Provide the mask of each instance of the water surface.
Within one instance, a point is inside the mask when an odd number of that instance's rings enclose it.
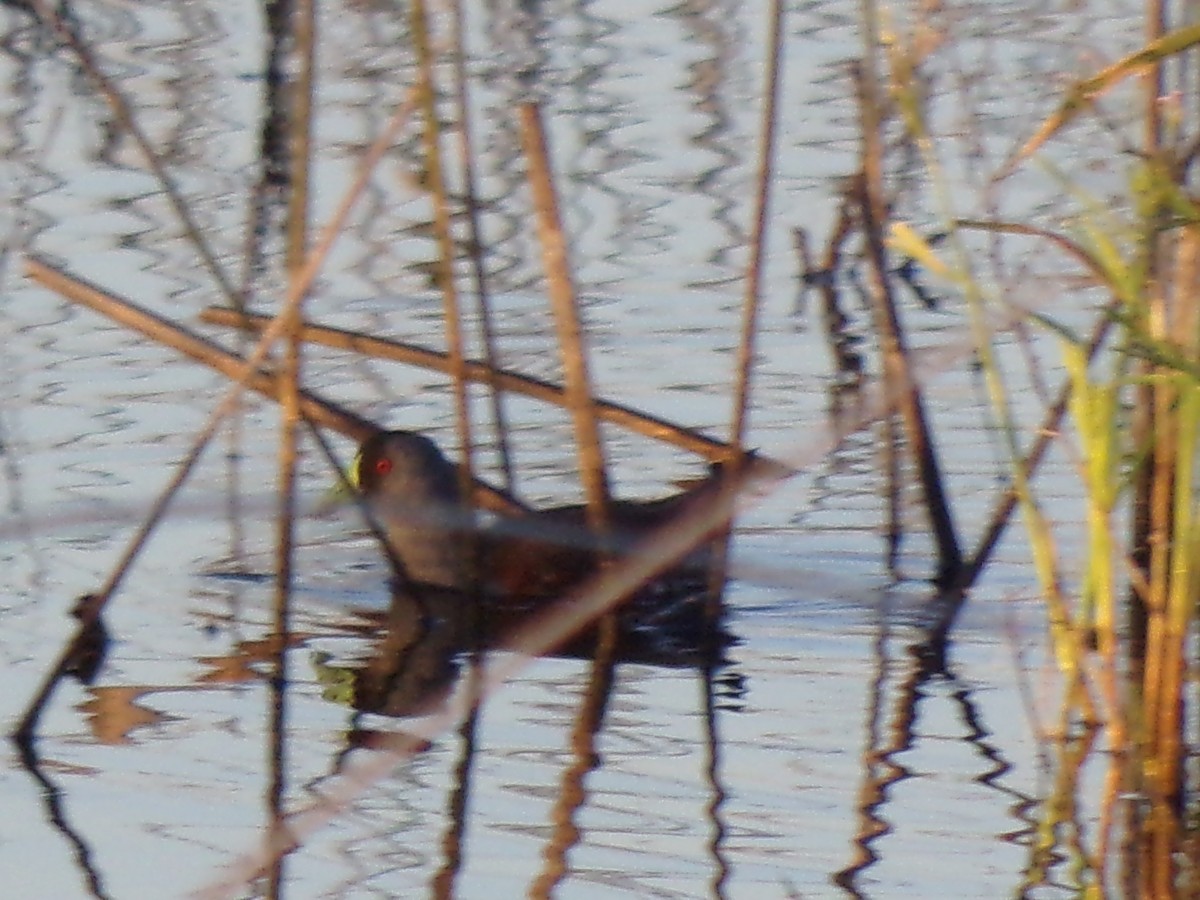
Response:
[[[789,5],[779,137],[750,442],[770,453],[808,460],[804,472],[739,520],[727,624],[738,639],[713,683],[715,715],[706,715],[703,672],[634,663],[621,665],[570,834],[557,807],[576,759],[570,738],[589,672],[585,660],[540,659],[486,706],[475,731],[460,861],[449,850],[464,742],[451,733],[403,764],[287,859],[290,896],[517,896],[552,885],[557,846],[563,866],[555,897],[997,897],[1018,891],[1046,783],[1027,694],[1047,718],[1056,702],[1042,648],[1042,613],[1019,533],[1012,532],[958,624],[945,673],[929,676],[911,652],[935,560],[914,490],[908,490],[898,574],[886,567],[879,430],[858,430],[824,455],[837,383],[814,296],[800,316],[795,227],[823,249],[858,148],[848,61],[858,55],[857,4],[820,0]],[[544,378],[559,377],[512,108],[530,85],[542,99],[600,395],[725,436],[754,188],[766,21],[759,7],[727,2],[648,6],[614,1],[468,9],[472,109],[487,265],[504,365]],[[194,325],[202,307],[221,299],[136,149],[65,50],[55,50],[18,8],[0,9],[4,183],[1,395],[0,655],[7,678],[0,719],[14,724],[72,628],[72,599],[100,585],[222,390],[222,378],[23,280],[21,256],[33,251],[148,308]],[[224,575],[272,571],[276,410],[252,400],[236,435],[215,442],[110,609],[111,653],[93,685],[64,684],[40,725],[38,782],[8,746],[0,760],[0,867],[10,897],[174,897],[219,879],[228,863],[262,839],[267,781],[269,580]],[[239,284],[264,125],[264,26],[252,6],[201,1],[173,5],[96,3],[78,11],[81,26],[175,179],[221,264]],[[1074,77],[1127,50],[1138,34],[1123,3],[1036,5],[1015,1],[947,6],[927,20],[942,44],[924,69],[958,215],[1008,215],[1050,223],[1068,207],[1054,180],[1031,168],[990,196],[984,182]],[[348,709],[336,689],[337,673],[362,664],[380,638],[372,613],[386,606],[386,566],[349,518],[302,520],[288,721],[289,803],[305,805],[366,735],[403,729],[404,719]],[[312,319],[442,347],[428,197],[417,190],[419,143],[411,129],[379,169],[307,306]],[[321,6],[314,221],[326,221],[413,75],[406,9],[345,1]],[[1003,455],[967,354],[958,351],[930,389],[955,512],[972,536],[1002,483]],[[314,349],[305,361],[308,384],[385,425],[426,431],[452,450],[451,392],[439,375]],[[518,398],[508,405],[522,496],[537,504],[578,500],[568,418]],[[1061,259],[1029,242],[1004,246],[988,281],[1001,292],[1019,285],[1023,302],[1075,316],[1097,298],[1068,291]],[[703,466],[642,438],[606,429],[606,448],[622,495],[652,497]],[[905,301],[918,344],[952,346],[965,339],[960,297],[931,283],[939,309]],[[1101,197],[1119,185],[1086,122],[1056,147],[1059,161]],[[927,228],[938,220],[918,167],[896,159],[897,213]],[[277,206],[270,209],[254,304],[267,309],[281,289]],[[1067,460],[1052,460],[1042,485],[1064,524],[1079,517]],[[1001,336],[1026,423],[1041,414],[1013,336]],[[318,453],[307,446],[300,487],[313,502],[328,480]],[[1039,895],[1073,894],[1068,872]],[[1055,382],[1056,352],[1044,344],[1045,379]],[[853,329],[865,328],[866,312],[849,302]]]

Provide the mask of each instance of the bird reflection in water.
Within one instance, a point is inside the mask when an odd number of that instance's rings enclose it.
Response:
[[[544,613],[554,601],[477,598],[474,605],[459,591],[427,587],[394,591],[388,611],[378,615],[378,640],[366,661],[340,662],[326,652],[315,652],[311,658],[326,698],[363,711],[398,717],[422,715],[436,711],[454,688],[464,660],[475,649],[506,648],[508,637],[534,617]],[[619,612],[613,661],[674,668],[718,668],[726,664],[725,651],[735,640],[728,630],[705,619],[702,585],[687,593],[685,584],[652,584],[626,603]],[[555,657],[589,659],[595,654],[598,629],[595,623],[550,652]],[[725,677],[727,685],[739,681]]]

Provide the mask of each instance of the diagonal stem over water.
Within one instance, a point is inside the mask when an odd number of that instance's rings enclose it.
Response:
[[[185,481],[222,421],[234,410],[247,382],[256,375],[275,341],[283,335],[288,319],[307,293],[368,181],[375,166],[391,144],[408,118],[412,105],[411,100],[400,107],[365,155],[357,177],[301,268],[290,282],[286,298],[277,316],[265,330],[246,361],[196,437],[192,448],[178,466],[167,486],[154,503],[100,592],[98,601],[88,607],[88,614],[80,623],[80,630],[88,628],[98,619],[105,605],[121,584],[148,538],[164,515],[171,501]],[[70,649],[70,643],[63,650],[32,700],[16,732],[18,740],[30,740],[42,710],[48,702],[68,660]]]
[[[598,398],[593,400],[596,416],[600,419],[696,454],[710,461],[726,460],[731,452],[728,445],[697,430],[688,428],[630,407]],[[447,354],[408,343],[377,337],[359,332],[321,326],[309,323],[302,328],[305,340],[325,346],[420,367],[447,374],[453,371]],[[567,404],[565,392],[561,386],[507,369],[493,369],[486,361],[466,360],[465,377],[474,382],[492,383],[496,388],[560,406]],[[243,316],[235,311],[211,306],[201,314],[201,320],[207,323],[231,326],[259,332],[270,321],[269,317],[251,314]]]
[[[883,180],[883,127],[882,91],[877,59],[881,41],[879,12],[875,0],[862,0],[865,53],[858,70],[862,171],[858,194],[862,229],[870,263],[872,312],[886,376],[897,396],[897,406],[902,415],[912,458],[915,462],[928,517],[939,554],[936,584],[948,586],[962,566],[962,553],[942,475],[940,461],[920,389],[910,370],[908,343],[889,278],[883,234],[887,217]]]

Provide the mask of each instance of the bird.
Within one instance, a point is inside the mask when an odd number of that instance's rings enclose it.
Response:
[[[497,632],[560,597],[598,569],[604,561],[627,553],[638,538],[672,518],[705,487],[716,483],[715,477],[667,497],[646,501],[614,500],[608,506],[609,533],[601,540],[588,526],[586,506],[574,505],[535,510],[476,528],[470,505],[464,501],[457,467],[428,436],[408,430],[378,431],[361,444],[347,477],[381,527],[400,568],[399,582],[417,591],[436,592],[440,602],[447,592],[478,600],[490,621],[489,632]],[[691,658],[713,644],[729,643],[705,616],[708,550],[703,546],[630,598],[617,615],[622,652],[668,660]],[[584,634],[573,648],[584,653],[592,637]]]
[[[487,593],[507,597],[541,597],[559,594],[595,570],[604,558],[620,556],[640,537],[673,516],[710,480],[670,496],[648,501],[611,501],[608,507],[609,534],[602,540],[589,529],[585,505],[559,506],[510,517],[476,530],[476,575],[473,579],[470,555],[473,517],[462,495],[457,465],[447,458],[433,440],[415,431],[391,430],[374,433],[360,447],[349,474],[350,485],[357,490],[383,528],[408,582],[461,591],[477,586]],[[671,573],[676,576],[701,573],[708,554],[702,548]]]

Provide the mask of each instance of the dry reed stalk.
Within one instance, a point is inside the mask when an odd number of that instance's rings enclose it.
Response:
[[[286,832],[283,801],[287,786],[287,722],[288,654],[291,632],[291,597],[294,569],[296,502],[295,489],[299,432],[302,417],[300,391],[303,361],[303,343],[300,331],[306,292],[293,290],[298,300],[282,313],[284,344],[280,376],[279,507],[277,519],[277,571],[272,612],[273,624],[270,685],[269,736],[270,771],[266,794],[271,829]],[[289,128],[289,166],[285,264],[290,283],[299,278],[309,248],[309,188],[310,184],[316,24],[314,0],[295,0],[286,7],[288,14],[284,38],[290,40],[298,71],[295,83],[286,92],[284,120]],[[269,897],[282,897],[284,879],[282,854],[270,868],[267,891]]]
[[[504,396],[496,384],[497,355],[482,243],[482,230],[479,223],[479,205],[476,199],[474,150],[470,129],[470,109],[467,93],[466,51],[463,38],[462,3],[458,0],[450,0],[450,26],[455,75],[455,102],[458,109],[458,145],[466,211],[470,266],[475,289],[476,312],[479,317],[480,338],[488,373],[487,383],[498,452],[505,491],[512,492],[516,484],[509,445],[509,429],[504,407]],[[463,860],[463,837],[466,833],[470,777],[475,756],[475,733],[480,710],[474,698],[478,693],[480,662],[483,652],[477,648],[468,664],[467,681],[471,709],[458,732],[462,741],[462,757],[455,773],[455,788],[450,805],[450,824],[442,841],[444,864],[433,879],[432,893],[439,900],[450,900],[456,895],[455,882]],[[457,376],[465,385],[470,361],[463,357],[461,367],[454,367]]]
[[[1146,739],[1141,749],[1142,788],[1152,802],[1145,828],[1147,832],[1149,885],[1151,890],[1162,890],[1175,883],[1177,854],[1183,830],[1183,774],[1189,749],[1183,736],[1188,642],[1195,622],[1196,548],[1195,478],[1198,405],[1195,383],[1185,384],[1162,368],[1155,384],[1152,460],[1154,470],[1151,497],[1151,541],[1162,535],[1165,546],[1151,545],[1151,579],[1141,703]],[[1191,225],[1175,232],[1169,284],[1163,287],[1160,330],[1163,340],[1189,361],[1197,360],[1198,288],[1200,281],[1200,230]]]
[[[753,365],[758,332],[758,322],[761,305],[761,285],[766,256],[766,239],[769,222],[770,187],[772,182],[778,118],[777,112],[782,61],[783,7],[781,0],[772,0],[768,14],[767,69],[764,78],[764,100],[760,123],[754,217],[749,242],[750,255],[746,271],[739,344],[736,355],[734,401],[730,431],[730,444],[735,454],[741,453],[748,428],[753,376]]]
[[[1153,505],[1154,466],[1142,465],[1136,473],[1130,523],[1130,544],[1135,565],[1153,591],[1153,543],[1155,531]],[[1144,100],[1142,104],[1144,152],[1149,159],[1160,158],[1162,139],[1162,121],[1160,103],[1164,88],[1164,73],[1161,59],[1156,59],[1143,73]],[[1137,391],[1133,422],[1133,438],[1137,447],[1151,447],[1154,435],[1156,393],[1151,382],[1153,366],[1146,361],[1139,366],[1140,374],[1147,380]],[[1131,590],[1129,600],[1129,658],[1136,669],[1145,658],[1149,642],[1148,627],[1150,598]],[[1148,46],[1161,39],[1166,30],[1166,10],[1164,0],[1147,0],[1145,11],[1145,38]],[[1147,271],[1145,277],[1148,284],[1155,284],[1160,268],[1161,240],[1152,235],[1148,241]],[[1149,332],[1154,334],[1154,321],[1161,316],[1161,295],[1156,292],[1146,300],[1150,319]]]
[[[195,249],[203,265],[215,281],[221,293],[230,305],[239,309],[244,306],[244,295],[235,288],[206,241],[177,185],[136,120],[133,109],[114,82],[105,75],[91,48],[63,17],[45,0],[32,0],[32,5],[38,17],[74,54],[82,70],[97,86],[121,127],[129,134],[159,183],[173,210],[183,227],[185,236]]]
[[[726,459],[731,452],[727,444],[696,431],[621,405],[602,400],[594,400],[594,410],[600,419],[693,453],[711,461]],[[450,364],[446,354],[406,343],[367,335],[357,332],[307,324],[303,328],[304,339],[321,345],[421,367],[450,375]],[[468,359],[465,376],[472,381],[483,383],[492,382],[500,389],[559,406],[567,405],[565,390],[560,386],[507,370],[493,370],[485,363]],[[269,317],[253,314],[243,315],[228,309],[209,307],[200,317],[206,323],[259,331],[270,321]]]
[[[609,493],[606,470],[578,303],[553,178],[548,142],[538,105],[526,101],[519,108],[520,133],[533,200],[539,240],[564,377],[566,406],[573,419],[580,473],[584,488],[587,524],[602,542],[607,537],[610,526],[608,509]],[[618,631],[615,613],[610,610],[601,614],[587,692],[580,706],[572,733],[573,765],[566,771],[555,808],[555,829],[546,853],[546,868],[531,890],[532,897],[541,889],[548,896],[565,870],[565,853],[578,841],[579,831],[573,825],[574,814],[583,803],[582,778],[594,764],[594,745],[613,680]]]
[[[1131,648],[1135,672],[1142,666],[1141,711],[1147,733],[1136,787],[1147,789],[1151,801],[1149,811],[1139,823],[1142,832],[1138,841],[1145,857],[1136,868],[1141,896],[1167,897],[1173,894],[1175,866],[1172,859],[1178,833],[1176,818],[1170,807],[1175,799],[1160,789],[1174,777],[1156,768],[1170,762],[1162,757],[1162,719],[1165,705],[1179,701],[1164,694],[1167,663],[1163,648],[1170,638],[1167,622],[1167,580],[1169,547],[1174,538],[1171,503],[1174,488],[1172,410],[1175,388],[1154,378],[1157,367],[1147,360],[1138,366],[1144,381],[1138,392],[1134,425],[1136,446],[1150,449],[1136,480],[1131,528],[1134,560],[1148,587],[1147,595],[1130,592]],[[1167,338],[1169,312],[1163,286],[1159,283],[1168,236],[1158,233],[1148,235],[1147,284],[1151,286],[1145,308],[1145,330],[1153,341]],[[1143,74],[1144,151],[1150,160],[1161,157],[1163,129],[1160,101],[1165,85],[1162,59],[1155,59]],[[1161,39],[1168,25],[1164,0],[1148,0],[1145,10],[1145,39],[1148,46]],[[1148,227],[1157,228],[1160,223],[1152,220]]]
[[[557,334],[565,385],[564,394],[565,404],[573,419],[581,478],[588,507],[589,525],[601,531],[607,527],[607,504],[609,496],[603,449],[599,432],[576,295],[553,180],[546,137],[537,104],[528,102],[521,104],[519,111],[521,140],[528,167],[528,178],[533,196],[538,236]]]

